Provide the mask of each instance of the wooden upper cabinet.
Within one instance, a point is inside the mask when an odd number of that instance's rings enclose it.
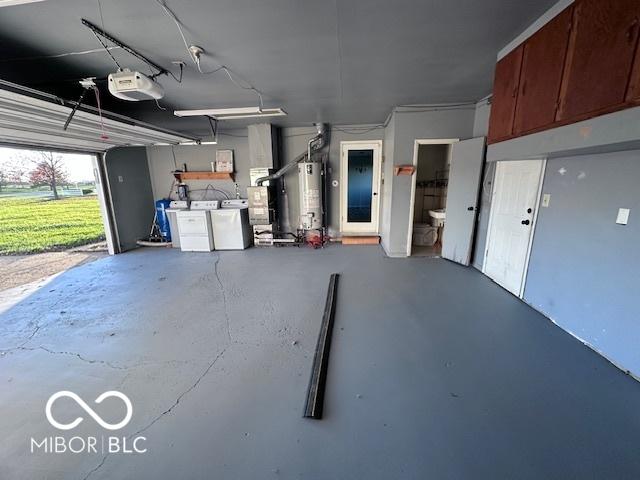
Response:
[[[573,7],[569,7],[553,19],[526,41],[524,47],[519,92],[516,109],[514,128],[514,133],[521,134],[552,124],[555,120],[558,107],[559,96],[572,22]]]
[[[590,115],[595,115],[624,103],[638,39],[640,12],[640,0],[577,0],[574,7],[574,20],[565,67],[565,71],[560,94],[560,106],[556,119],[560,121],[579,119]]]
[[[488,136],[489,142],[495,142],[510,136],[513,132],[514,120],[523,53],[523,46],[521,45],[500,60],[496,66]]]
[[[627,96],[626,100],[629,102],[640,103],[640,39],[636,48],[636,52],[634,65],[629,84],[627,92]]]

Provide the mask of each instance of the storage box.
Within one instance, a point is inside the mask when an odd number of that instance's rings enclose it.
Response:
[[[216,157],[215,172],[224,172],[233,173],[234,171],[233,150],[216,150]]]

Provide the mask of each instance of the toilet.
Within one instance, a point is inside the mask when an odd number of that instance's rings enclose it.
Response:
[[[412,244],[418,246],[425,246],[429,247],[434,246],[438,239],[438,227],[422,223],[418,223],[413,226],[413,233]]]

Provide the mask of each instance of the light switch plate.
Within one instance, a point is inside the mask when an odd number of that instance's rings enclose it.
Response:
[[[551,194],[544,194],[543,196],[542,203],[542,207],[549,207],[550,202]]]
[[[630,209],[624,208],[619,208],[616,220],[616,224],[625,225],[627,225],[630,212]]]

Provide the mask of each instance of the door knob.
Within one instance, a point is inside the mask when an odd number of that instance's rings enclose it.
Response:
[[[467,208],[468,211],[472,211],[476,208],[472,206],[471,206]]]
[[[525,225],[529,225],[530,224],[530,220],[526,219],[528,220],[522,220],[521,224]]]

